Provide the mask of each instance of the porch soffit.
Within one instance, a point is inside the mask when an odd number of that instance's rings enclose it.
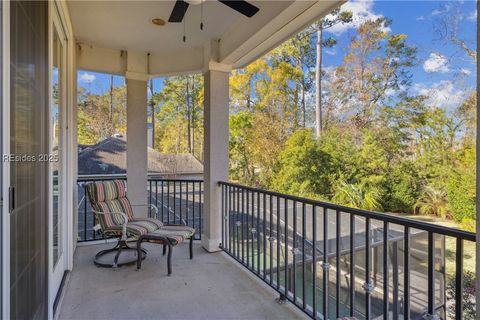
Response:
[[[249,1],[261,10],[253,17],[247,18],[217,1],[206,1],[203,6],[204,31],[200,30],[201,5],[189,5],[185,23],[167,23],[161,28],[150,23],[153,18],[160,18],[167,21],[175,1],[101,1],[67,0],[77,46],[77,68],[82,69],[124,75],[128,71],[139,71],[129,70],[128,56],[146,55],[150,53],[147,66],[143,68],[149,76],[163,76],[177,74],[200,72],[213,62],[217,65],[223,64],[228,66],[224,69],[243,67],[303,28],[310,23],[324,15],[345,1],[312,1],[308,0],[292,1]],[[186,42],[182,41],[185,26]],[[211,45],[214,41],[218,42],[215,46]]]

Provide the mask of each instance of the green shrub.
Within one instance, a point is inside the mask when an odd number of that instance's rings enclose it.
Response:
[[[476,212],[475,209],[475,174],[456,173],[452,173],[447,185],[448,208],[451,212],[452,216],[455,221],[460,222],[466,219],[475,219]]]
[[[280,154],[278,161],[277,169],[274,175],[270,188],[277,191],[285,193],[306,196],[324,197],[331,192],[331,185],[330,174],[332,170],[331,157],[326,153],[320,150],[317,141],[314,139],[312,130],[304,129],[295,132],[288,140],[285,148]]]
[[[385,197],[382,201],[382,205],[386,211],[395,212],[410,213],[420,193],[419,180],[418,174],[412,162],[406,162],[399,165],[394,166],[389,173],[385,182]]]

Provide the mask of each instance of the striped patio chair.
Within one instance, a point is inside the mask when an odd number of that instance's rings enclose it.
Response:
[[[142,206],[150,206],[154,215],[154,218],[144,217],[135,217],[133,207],[126,196],[126,186],[124,181],[120,180],[112,180],[110,181],[100,181],[87,184],[86,188],[89,200],[96,219],[97,225],[103,235],[106,237],[118,238],[119,240],[114,248],[101,251],[96,255],[94,261],[97,266],[108,267],[115,267],[136,262],[139,269],[140,267],[140,261],[146,258],[146,251],[141,248],[141,242],[152,242],[164,245],[163,254],[165,255],[167,247],[169,249],[168,266],[171,274],[171,253],[172,247],[178,245],[188,238],[190,241],[190,259],[194,258],[192,247],[195,229],[189,227],[184,225],[166,225],[161,221],[156,218],[158,210],[154,205],[139,205]],[[136,258],[118,264],[120,253],[125,250],[134,250],[138,253]],[[116,252],[113,263],[109,263],[101,262],[101,257],[112,252]],[[136,248],[128,246],[127,242],[137,242]]]

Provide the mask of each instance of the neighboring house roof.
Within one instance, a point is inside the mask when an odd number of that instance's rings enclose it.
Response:
[[[78,175],[103,174],[122,174],[126,173],[126,149],[127,151],[126,139],[122,137],[110,137],[94,145],[82,148],[78,155]],[[151,148],[147,148],[148,156],[148,172],[155,174],[166,174],[170,175],[177,174],[203,174],[203,164],[191,154],[163,154]]]

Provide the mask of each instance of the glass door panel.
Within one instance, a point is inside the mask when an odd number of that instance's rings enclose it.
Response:
[[[50,240],[51,268],[51,278],[50,282],[51,302],[55,299],[57,293],[65,270],[65,242],[66,238],[65,199],[65,173],[66,111],[66,41],[58,17],[55,13],[53,16],[53,24],[51,39],[51,56],[52,62],[51,66],[50,111],[50,149],[46,159],[42,160],[49,162],[50,182],[50,224],[51,236]]]
[[[56,29],[54,29],[52,54],[53,56],[52,79],[52,95],[51,120],[52,140],[50,154],[47,156],[52,158],[47,160],[51,162],[52,170],[52,175],[51,179],[52,187],[52,223],[53,239],[52,243],[53,259],[53,263],[54,269],[63,253],[63,212],[62,203],[63,172],[62,168],[63,162],[63,141],[62,137],[63,127],[63,97],[64,93],[63,82],[63,45]]]

